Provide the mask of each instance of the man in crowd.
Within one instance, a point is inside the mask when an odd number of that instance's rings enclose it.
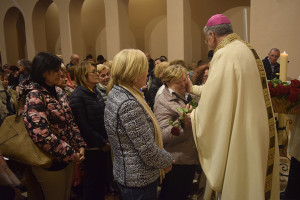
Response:
[[[154,66],[154,61],[151,57],[150,53],[146,52],[145,54],[147,58],[149,67],[148,70],[148,77],[153,70],[155,65]]]
[[[201,95],[198,107],[190,114],[194,137],[198,151],[199,159],[210,186],[217,192],[219,199],[226,200],[263,200],[268,199],[279,200],[279,190],[278,147],[274,119],[264,69],[260,59],[254,49],[248,44],[240,39],[238,35],[233,32],[232,26],[230,20],[224,15],[218,14],[211,17],[208,21],[204,29],[207,42],[210,48],[214,50],[214,55],[211,61],[208,78],[204,86],[192,86],[190,80],[188,86],[193,94]]]
[[[67,64],[66,67],[68,69],[73,66],[77,65],[79,63],[80,57],[76,54],[72,54],[70,59],[70,63]]]
[[[275,75],[280,72],[280,65],[277,61],[280,56],[280,50],[276,48],[272,48],[269,52],[267,57],[264,57],[266,58],[262,60],[265,70],[267,78],[267,80],[271,80],[275,78],[279,78],[279,75]]]
[[[31,62],[29,60],[25,59],[22,59],[17,62],[17,67],[18,65],[20,75],[19,78],[19,83],[23,83],[22,82],[29,79],[30,77],[29,71],[31,66]]]

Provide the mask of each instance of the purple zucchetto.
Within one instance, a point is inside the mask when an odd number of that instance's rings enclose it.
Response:
[[[213,15],[207,22],[206,26],[208,27],[222,24],[231,24],[230,20],[224,15],[222,14],[215,14],[217,15]]]

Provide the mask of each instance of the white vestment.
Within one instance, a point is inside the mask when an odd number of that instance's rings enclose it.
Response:
[[[191,118],[194,137],[197,147],[202,168],[213,190],[222,193],[222,200],[265,200],[265,194],[264,190],[267,168],[269,141],[269,128],[267,112],[261,81],[256,61],[250,49],[241,41],[235,40],[217,51],[214,55],[210,65],[209,76],[207,81],[201,90],[201,98],[198,106],[191,114]],[[273,172],[273,178],[271,200],[279,200],[279,160],[277,136],[275,142],[275,158]],[[192,93],[197,94],[197,86],[193,86]]]

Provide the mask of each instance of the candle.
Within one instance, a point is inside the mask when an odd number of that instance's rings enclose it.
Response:
[[[286,52],[282,52],[284,53],[280,54],[280,77],[279,79],[284,82],[286,82],[287,76],[287,68],[288,58],[288,54]]]

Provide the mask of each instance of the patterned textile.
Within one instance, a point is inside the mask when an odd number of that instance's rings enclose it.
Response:
[[[26,128],[27,127],[30,136],[35,143],[46,152],[48,152],[54,156],[58,160],[66,163],[74,161],[76,151],[81,147],[85,147],[86,145],[80,134],[79,130],[73,119],[73,115],[63,92],[62,93],[60,88],[56,88],[57,92],[57,100],[43,87],[37,83],[25,81],[20,87],[20,99],[24,98],[26,94],[23,117]]]
[[[154,133],[154,127],[150,117],[139,102],[126,90],[119,86],[115,85],[109,94],[106,104],[104,116],[106,129],[113,152],[114,156],[113,165],[113,173],[116,180],[119,184],[129,187],[142,187],[154,182],[159,178],[160,174],[159,169],[164,169],[169,167],[172,162],[172,156],[163,149],[161,149],[155,144]]]

